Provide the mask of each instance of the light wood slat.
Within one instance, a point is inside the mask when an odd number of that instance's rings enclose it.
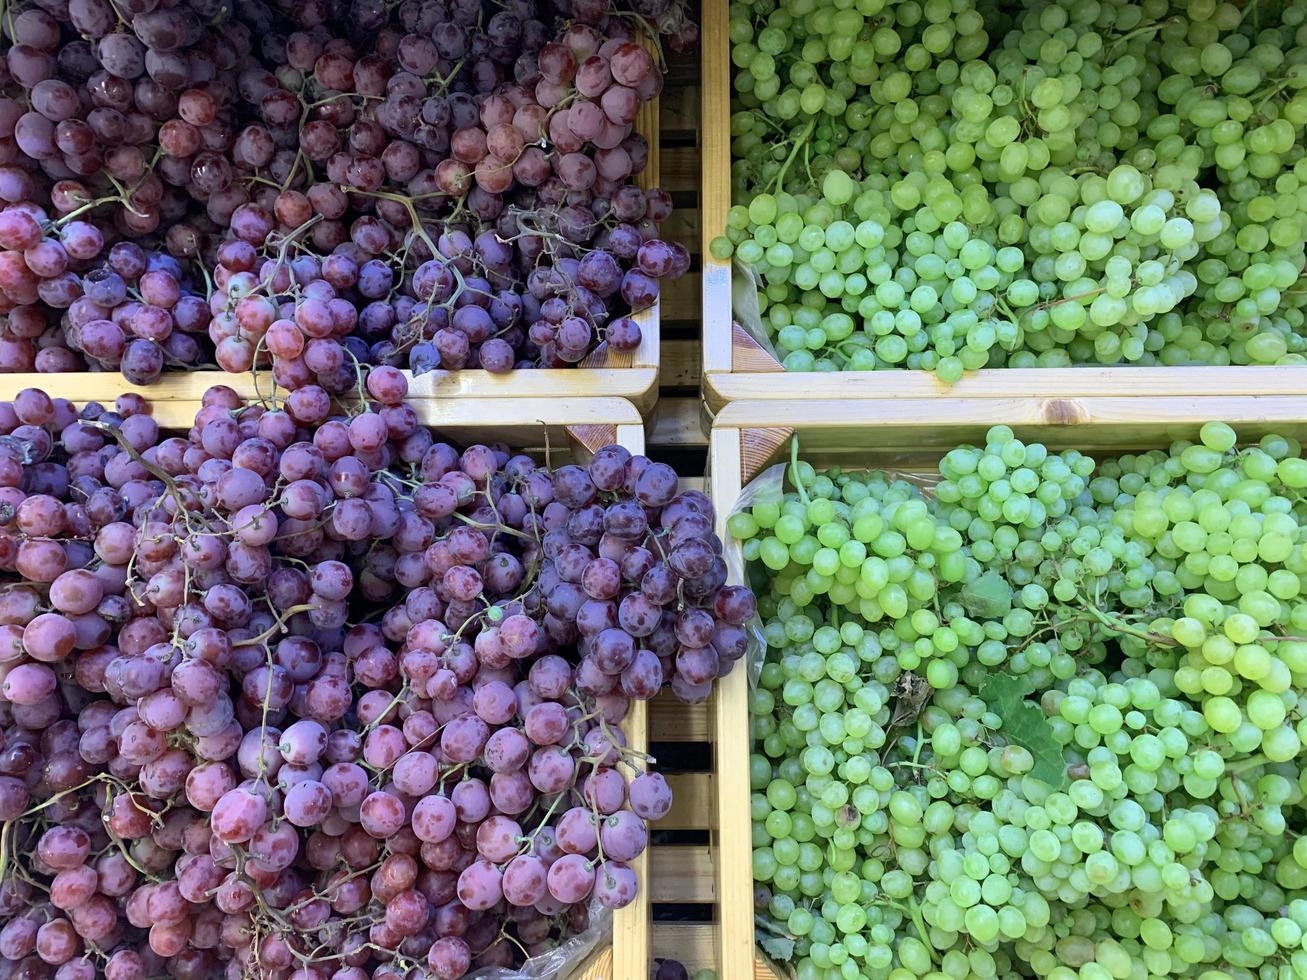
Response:
[[[1011,425],[1022,438],[1038,438],[1053,447],[1073,447],[1088,451],[1163,446],[1178,438],[1193,438],[1202,423],[1216,418],[1230,422],[1243,438],[1256,438],[1270,430],[1297,437],[1307,433],[1307,394],[1288,396],[1091,397],[1059,398],[1029,397],[946,399],[907,398],[788,401],[778,400],[731,402],[716,415],[717,429],[794,428],[806,458],[817,464],[856,456],[865,463],[874,460],[876,465],[938,459],[940,451],[964,442],[982,441],[987,428],[999,424]]]
[[[482,371],[434,371],[416,377],[405,371],[412,403],[435,399],[453,402],[479,397],[492,401],[515,400],[626,399],[647,413],[657,396],[658,354],[653,355],[654,366],[639,368],[585,368],[549,370],[521,370],[498,376]],[[206,391],[215,386],[229,387],[247,401],[271,396],[277,391],[269,372],[236,374],[213,370],[166,373],[155,383],[144,387],[129,384],[116,372],[82,372],[59,374],[0,374],[0,399],[10,398],[22,388],[37,387],[56,397],[66,397],[80,405],[93,400],[111,407],[118,396],[132,391],[154,404],[154,416],[162,421],[160,406],[166,403],[199,403]],[[177,414],[173,411],[167,424],[176,425]],[[654,341],[659,339],[655,323]]]
[[[272,394],[276,390],[269,373],[256,380],[252,374],[229,374],[215,370],[165,373],[154,384],[143,386],[130,384],[117,372],[86,372],[51,374],[39,373],[14,373],[0,374],[0,398],[8,399],[24,388],[39,388],[53,397],[67,398],[79,405],[94,401],[111,408],[118,395],[130,393],[138,394],[152,403],[163,401],[199,402],[207,390],[218,385],[229,387],[244,399],[255,399]]]
[[[692,972],[699,969],[714,968],[716,963],[712,958],[712,946],[716,927],[710,923],[661,923],[655,923],[653,934],[653,955],[656,957],[678,959]],[[760,957],[745,965],[743,973],[729,974],[717,966],[719,980],[776,980],[784,974],[773,971]]]
[[[705,477],[681,477],[678,481],[678,488],[681,492],[693,489],[701,492],[705,491]]]
[[[701,31],[701,115],[704,120],[721,120],[721,125],[706,126],[702,131],[701,152],[695,161],[663,159],[663,166],[674,168],[674,176],[664,175],[665,182],[679,184],[684,167],[696,167],[699,171],[701,215],[702,300],[705,372],[731,371],[731,304],[730,263],[713,259],[708,251],[708,242],[725,228],[726,218],[731,202],[729,117],[732,87],[729,55],[728,10],[726,4],[708,3],[703,8]]]
[[[661,125],[660,134],[664,140],[671,134],[693,134],[699,129],[699,90],[697,85],[675,85],[667,84],[660,96],[661,108],[660,117]]]
[[[666,147],[662,149],[661,168],[661,187],[669,192],[690,191],[702,191],[706,193],[707,188],[701,188],[700,179],[700,150],[695,147]],[[726,122],[726,117],[722,117],[722,126],[707,126],[703,132],[704,153],[707,153],[709,138],[714,131],[720,129],[723,139],[729,140],[728,126]],[[729,179],[725,188],[729,196]]]
[[[569,980],[608,980],[612,975],[613,953],[611,945],[604,945],[592,953],[578,968]]]
[[[411,401],[421,423],[439,429],[466,442],[503,440],[519,446],[544,445],[546,431],[551,432],[551,438],[559,438],[562,427],[595,425],[640,427],[640,415],[628,400],[620,398],[562,398],[528,397],[515,399],[467,399],[415,400]],[[93,375],[41,375],[39,385],[53,397],[63,397],[80,406],[92,400],[112,405],[113,398],[104,398],[89,381]],[[190,428],[202,404],[198,398],[159,399],[147,390],[144,396],[151,400],[151,414],[161,427],[174,430]],[[20,375],[0,375],[0,399],[8,398],[29,384],[14,381]]]
[[[410,380],[410,397],[414,399],[451,399],[460,398],[515,399],[526,397],[561,398],[588,397],[626,397],[646,414],[657,398],[658,354],[644,355],[646,339],[660,347],[658,316],[643,320],[651,311],[636,315],[642,330],[642,345],[634,354],[621,356],[630,359],[641,358],[655,362],[651,366],[603,367],[581,367],[570,369],[538,369],[517,370],[500,376],[481,371],[431,371]]]
[[[668,321],[699,320],[702,303],[701,292],[701,276],[696,272],[690,272],[665,285],[662,290],[660,305],[663,319]]]
[[[650,740],[654,742],[676,742],[685,743],[709,741],[711,737],[710,722],[712,700],[694,705],[687,704],[674,697],[667,690],[651,701],[649,722]]]
[[[612,965],[616,977],[640,977],[647,968],[650,956],[651,900],[650,889],[642,887],[638,889],[636,899],[625,907],[614,912],[612,923],[613,928]],[[622,726],[627,732],[628,745],[637,752],[646,752],[648,745],[648,703],[641,701],[634,701]],[[650,855],[647,849],[629,863],[641,883],[649,881]],[[637,774],[637,770],[629,769],[626,774],[629,780]]]
[[[698,387],[701,379],[701,346],[698,340],[671,340],[663,339],[662,344],[659,384],[662,389],[677,387]]]
[[[713,797],[712,788],[713,776],[708,773],[671,773],[664,775],[673,793],[673,805],[668,814],[655,824],[656,830],[699,830],[710,829],[713,818]],[[750,838],[746,832],[746,848]],[[744,814],[747,821],[747,806]]]
[[[665,238],[675,239],[685,245],[692,255],[698,255],[700,250],[700,234],[701,224],[698,209],[693,207],[676,207],[670,217],[660,225],[660,234]]]
[[[747,803],[750,791],[749,776],[748,690],[747,671],[735,670],[719,681],[715,692],[714,737],[716,755],[714,778],[715,829],[710,838],[717,861],[719,920],[716,960],[724,978],[746,977],[754,959],[753,889],[750,816]],[[715,427],[712,433],[710,479],[717,520],[717,533],[724,537],[726,520],[743,484],[741,468],[741,431]]]
[[[1307,394],[1307,366],[1219,367],[1083,367],[1070,368],[990,369],[969,373],[954,385],[944,385],[929,371],[841,372],[821,375],[821,398],[828,399],[1007,399],[1017,396],[1064,398],[1118,396],[1151,397],[1224,395],[1228,396],[1299,395]],[[768,374],[711,372],[705,376],[705,398],[714,413],[728,402],[760,399],[806,401],[812,397],[813,377],[805,373]]]
[[[652,950],[654,957],[679,960],[690,972],[717,967],[721,980],[749,980],[745,975],[733,976],[720,970],[716,965],[713,954],[713,948],[715,927],[710,923],[688,923],[656,922],[653,927]],[[640,978],[614,978],[614,980],[644,980]]]
[[[707,845],[655,845],[651,850],[649,888],[653,903],[711,903],[716,901],[716,892],[712,856]]]
[[[708,442],[702,419],[702,404],[699,398],[664,398],[659,401],[648,427],[648,441],[651,446],[670,447],[704,447]]]

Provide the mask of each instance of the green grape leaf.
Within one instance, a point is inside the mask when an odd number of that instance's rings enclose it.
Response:
[[[966,585],[962,591],[962,602],[971,615],[986,619],[996,619],[1006,615],[1012,608],[1012,587],[1002,575],[992,570],[986,572],[974,581]]]
[[[795,945],[794,940],[775,936],[762,938],[760,944],[764,952],[773,959],[788,963],[792,959]]]
[[[1056,741],[1047,718],[1039,707],[1024,699],[1033,687],[1028,679],[1003,672],[994,672],[987,675],[981,686],[980,697],[1001,720],[1001,731],[1012,742],[1029,750],[1034,758],[1034,765],[1030,775],[1056,789],[1060,789],[1066,781],[1066,765],[1061,745]]]

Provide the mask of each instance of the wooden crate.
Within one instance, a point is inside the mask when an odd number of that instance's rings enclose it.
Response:
[[[585,462],[597,449],[615,442],[637,455],[645,452],[644,425],[638,411],[628,400],[616,397],[587,399],[530,397],[514,399],[430,399],[411,402],[422,422],[460,445],[499,441],[558,466],[570,461]],[[213,375],[188,375],[195,380],[179,386],[166,379],[159,385],[134,390],[115,375],[104,373],[90,375],[0,375],[0,401],[11,400],[16,392],[34,382],[53,397],[65,397],[79,406],[94,400],[109,406],[124,389],[138,391],[152,401],[152,415],[163,429],[189,429],[200,406],[203,389],[197,383]],[[648,851],[631,863],[642,885],[634,903],[613,913],[613,941],[601,945],[576,970],[569,980],[644,980],[650,960],[650,856]],[[623,727],[630,748],[643,753],[649,744],[649,703],[633,701]]]
[[[701,175],[700,252],[702,262],[703,394],[709,413],[715,413],[731,401],[771,398],[805,401],[819,385],[822,398],[1002,398],[1020,395],[1055,398],[1128,394],[1166,396],[1208,391],[1240,396],[1301,394],[1307,391],[1307,366],[1259,367],[1087,367],[1035,369],[986,369],[969,373],[955,385],[944,385],[930,372],[909,370],[835,373],[786,372],[775,358],[732,319],[732,262],[713,259],[708,244],[724,232],[731,200],[729,119],[733,92],[726,3],[705,3],[701,21],[701,118],[721,123],[703,128],[700,152]]]
[[[658,398],[663,299],[651,308],[631,315],[641,329],[641,344],[632,352],[611,351],[605,341],[574,368],[514,370],[506,374],[493,374],[482,369],[436,370],[416,377],[406,370],[412,398],[476,397],[485,399],[576,398],[621,397],[633,402],[644,416],[650,414]],[[638,186],[645,189],[661,186],[661,154],[660,99],[641,105],[633,129],[648,141],[649,155],[645,170],[634,179]],[[250,375],[229,375],[215,368],[186,372],[166,372],[148,391],[172,390],[171,386],[198,386],[199,392],[215,383],[226,383],[244,391]],[[116,371],[106,373],[127,391],[130,387]],[[270,369],[262,372],[265,391],[272,383]],[[76,372],[73,377],[93,377],[100,372]],[[20,383],[19,387],[41,387],[41,381]],[[667,234],[675,236],[675,228],[670,221]],[[51,375],[32,375],[45,380]]]
[[[1202,423],[1214,420],[1228,421],[1247,441],[1273,431],[1307,440],[1307,392],[1289,396],[1193,396],[1189,397],[1003,398],[812,400],[800,404],[774,400],[732,401],[717,414],[710,437],[710,484],[720,535],[743,487],[767,467],[788,459],[791,436],[799,437],[801,457],[819,467],[838,464],[849,469],[876,466],[934,470],[942,453],[963,442],[979,443],[992,425],[1009,424],[1021,439],[1038,439],[1054,449],[1074,448],[1105,455],[1142,449],[1164,448],[1176,438],[1194,438]],[[720,914],[717,955],[722,980],[783,977],[755,951],[750,815],[748,689],[744,671],[736,671],[720,682],[716,697],[716,756],[714,769],[717,890]]]

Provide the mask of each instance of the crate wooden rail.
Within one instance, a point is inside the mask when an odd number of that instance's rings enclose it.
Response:
[[[597,398],[532,396],[513,398],[441,398],[409,400],[423,424],[438,428],[460,442],[504,441],[514,446],[543,450],[549,438],[554,449],[565,446],[570,437],[576,445],[594,450],[609,442],[639,438],[639,453],[644,449],[644,429],[640,414],[627,399],[616,397]],[[163,428],[188,429],[202,403],[204,392],[215,383],[229,386],[247,402],[273,404],[271,390],[257,388],[247,376],[225,376],[199,372],[161,378],[155,385],[141,387],[125,384],[119,376],[107,373],[83,374],[0,374],[0,400],[11,399],[16,392],[27,387],[41,388],[53,397],[65,397],[79,406],[94,401],[110,407],[121,393],[136,393],[150,401],[153,417]],[[630,441],[621,441],[630,450]]]
[[[821,398],[977,398],[1142,395],[1165,396],[1208,392],[1239,396],[1307,394],[1307,365],[1256,367],[1086,367],[1031,369],[986,369],[969,373],[955,385],[941,384],[932,372],[904,370],[822,373],[784,371],[780,363],[732,319],[732,262],[713,259],[708,244],[724,232],[731,201],[731,142],[729,124],[733,86],[727,3],[704,3],[701,32],[701,206],[699,234],[702,269],[702,391],[708,411],[714,414],[731,401],[769,398],[805,401],[819,388]]]
[[[1218,419],[1232,424],[1242,440],[1252,441],[1271,430],[1301,439],[1307,436],[1307,392],[1294,395],[1243,397],[1196,395],[1188,397],[991,398],[866,400],[812,400],[802,403],[768,400],[731,402],[717,414],[710,437],[711,488],[719,532],[725,537],[725,524],[744,486],[770,465],[787,459],[791,437],[799,438],[802,458],[819,467],[837,464],[849,469],[883,466],[934,470],[942,454],[962,442],[982,442],[986,430],[993,425],[1009,424],[1022,439],[1038,439],[1053,449],[1074,448],[1103,455],[1164,447],[1177,438],[1194,438],[1203,423]],[[749,772],[748,686],[744,671],[736,671],[719,683],[713,723],[717,754],[714,764],[716,889],[719,913],[717,961],[722,980],[780,977],[755,951]]]
[[[599,448],[616,442],[634,454],[643,454],[645,447],[643,420],[632,402],[616,397],[592,399],[531,397],[514,399],[494,398],[427,399],[411,401],[421,422],[460,445],[500,441],[554,465],[586,461]],[[93,400],[111,406],[115,397],[126,389],[138,391],[151,401],[152,415],[163,429],[184,430],[192,425],[205,385],[189,379],[207,380],[205,375],[166,376],[160,384],[139,390],[125,384],[115,375],[105,373],[89,375],[0,375],[0,401],[10,399],[21,387],[39,387],[53,397],[67,398],[79,407]],[[650,899],[650,856],[648,850],[631,863],[641,883],[634,903],[612,914],[612,939],[592,952],[567,980],[614,980],[618,978],[644,979],[651,958]],[[649,742],[649,704],[633,700],[623,726],[630,748],[645,753]],[[256,401],[251,391],[239,390],[251,401]]]

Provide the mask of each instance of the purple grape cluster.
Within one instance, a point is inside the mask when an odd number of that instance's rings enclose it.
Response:
[[[501,445],[452,446],[418,424],[401,371],[382,365],[367,375],[365,398],[344,415],[316,384],[294,390],[281,407],[244,406],[230,388],[210,388],[188,433],[162,433],[139,395],[83,409],[28,388],[0,408],[0,856],[0,978],[143,980],[148,977],[284,980],[451,980],[480,965],[514,965],[586,927],[591,902],[619,909],[637,897],[633,862],[648,845],[647,823],[669,812],[671,790],[622,734],[631,699],[649,699],[664,688],[695,701],[744,654],[753,594],[727,584],[708,501],[696,491],[680,492],[671,468],[609,445],[583,464],[547,468]]]
[[[37,0],[4,21],[11,44],[0,62],[0,371],[119,369],[131,382],[148,383],[170,366],[215,364],[232,373],[270,367],[282,387],[312,384],[340,393],[358,382],[358,364],[433,369],[567,367],[603,345],[631,352],[641,342],[634,314],[656,303],[660,285],[690,268],[689,251],[660,238],[672,202],[666,192],[640,189],[634,179],[647,166],[648,145],[633,129],[638,109],[659,94],[662,78],[650,25],[676,48],[695,43],[695,30],[676,0],[638,0],[632,12],[604,0]],[[173,279],[166,296],[141,296],[123,264]],[[114,248],[135,249],[132,262],[115,261]]]

